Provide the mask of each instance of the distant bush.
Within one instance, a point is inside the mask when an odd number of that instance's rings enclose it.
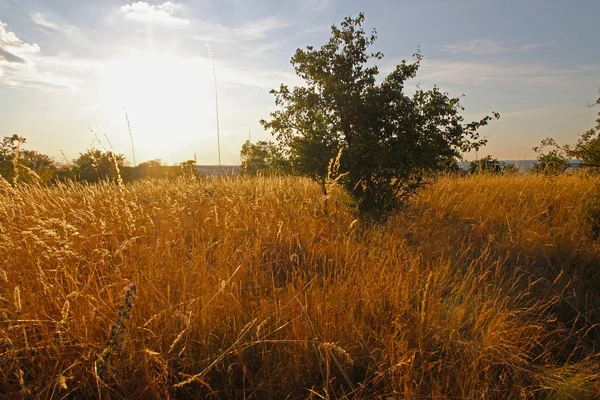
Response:
[[[155,179],[166,178],[174,178],[182,175],[183,174],[181,166],[170,166],[165,164],[159,159],[154,159],[156,160],[151,160],[141,163],[135,167],[132,172],[132,178],[134,179],[151,178]],[[125,170],[129,169],[126,166]]]
[[[497,174],[514,173],[518,172],[516,165],[506,163],[498,160],[497,158],[494,158],[490,155],[488,155],[483,158],[476,160],[470,162],[468,168],[468,172],[472,174],[477,173],[486,173]]]

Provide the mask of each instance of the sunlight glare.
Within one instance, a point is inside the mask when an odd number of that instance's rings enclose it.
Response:
[[[160,149],[168,151],[197,139],[189,136],[199,134],[199,120],[211,119],[214,96],[210,62],[200,57],[185,58],[149,52],[130,59],[108,62],[102,70],[103,81],[104,101],[111,106],[125,107],[136,129],[143,136],[136,144],[144,150]]]

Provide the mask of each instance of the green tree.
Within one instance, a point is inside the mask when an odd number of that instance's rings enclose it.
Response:
[[[4,137],[0,145],[0,175],[7,181],[15,183],[18,179],[19,170],[18,165],[20,148],[22,144],[26,143],[26,139],[15,134],[13,135]]]
[[[143,162],[137,165],[137,168],[144,169],[148,169],[159,168],[165,166],[165,164],[159,159],[153,159],[155,160],[151,160]]]
[[[561,168],[565,169],[575,164],[569,163],[569,159],[575,159],[581,161],[576,165],[581,168],[586,168],[595,172],[600,171],[600,112],[598,112],[598,117],[596,120],[596,126],[581,134],[574,145],[560,145],[552,138],[547,138],[541,141],[541,145],[532,149],[538,153],[538,160],[540,164],[544,161],[551,167]],[[600,105],[600,96],[594,104],[590,105],[591,108],[596,105]],[[550,149],[547,153],[543,152],[548,148]]]
[[[573,158],[577,159],[581,161],[581,166],[594,169],[596,171],[600,169],[600,110],[594,127],[581,134],[574,146],[566,146],[568,155]],[[593,105],[600,105],[600,96]]]
[[[159,159],[155,159],[153,160],[149,160],[141,163],[134,167],[134,174],[137,179],[146,177],[157,178],[161,177],[161,173],[165,168],[164,163]]]
[[[33,150],[22,149],[22,145],[26,144],[26,139],[17,135],[4,137],[0,145],[0,175],[9,182],[18,183],[16,182],[37,183],[46,184],[53,180],[57,173],[59,166],[51,157]]]
[[[46,184],[54,180],[60,167],[52,157],[38,152],[34,150],[22,150],[20,153],[20,162],[23,167],[27,168],[30,174],[27,174],[27,178],[23,177],[29,182],[35,182],[35,181]]]
[[[436,87],[427,91],[418,88],[412,96],[404,94],[407,79],[415,78],[422,58],[418,52],[413,63],[402,61],[379,84],[376,79],[380,71],[376,63],[384,57],[382,53],[368,51],[377,39],[376,30],[367,35],[361,27],[365,17],[362,13],[356,18],[346,17],[339,27],[332,26],[330,40],[318,49],[311,46],[297,50],[291,61],[298,76],[305,80],[305,85],[291,89],[283,83],[279,89],[271,91],[280,110],[272,112],[270,121],[261,120],[261,124],[272,132],[283,147],[296,172],[309,176],[319,182],[325,191],[329,162],[343,148],[339,171],[345,175],[339,180],[355,201],[359,214],[366,220],[383,221],[426,183],[431,173],[443,169],[450,160],[486,143],[479,136],[478,130],[493,118],[489,117],[465,125],[459,113],[462,109],[457,98],[451,98]]]
[[[283,150],[274,143],[269,141],[260,141],[256,143],[252,143],[248,140],[243,145],[240,153],[241,161],[241,170],[242,174],[250,175],[263,174],[282,174],[289,173],[291,169],[291,165],[289,161],[285,156]]]
[[[196,159],[191,159],[180,163],[181,171],[183,175],[188,176],[200,176],[200,174],[198,171],[196,167],[197,163]]]
[[[120,168],[124,166],[126,157],[122,154],[117,154],[111,151],[104,151],[97,149],[89,149],[84,153],[80,153],[80,156],[72,162],[71,167],[75,180],[79,180],[87,182],[95,183],[106,180],[114,181],[118,181],[120,176]]]
[[[565,150],[554,147],[545,154],[543,150],[545,147],[556,143],[551,139],[546,139],[542,141],[541,146],[532,148],[537,154],[538,152],[537,162],[532,169],[532,172],[537,173],[542,173],[550,175],[554,175],[559,174],[565,171],[569,168],[570,164]]]
[[[518,171],[515,165],[499,161],[497,158],[493,158],[490,154],[482,158],[472,161],[469,164],[468,172],[472,174],[477,173],[489,173],[493,174],[514,173]]]

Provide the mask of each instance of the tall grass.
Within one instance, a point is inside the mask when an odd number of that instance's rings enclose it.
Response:
[[[0,188],[0,395],[7,398],[251,398],[564,398],[591,399],[600,397],[599,336],[594,323],[599,320],[598,245],[591,229],[587,200],[596,186],[584,176],[441,178],[383,227],[368,227],[355,220],[342,193],[332,188],[326,216],[320,186],[301,178],[253,178],[146,180],[119,187],[114,185]],[[118,343],[108,340],[127,286],[135,281],[137,295]],[[112,344],[110,362],[100,377],[94,365]]]

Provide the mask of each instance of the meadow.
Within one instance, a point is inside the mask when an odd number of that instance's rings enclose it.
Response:
[[[356,219],[342,190],[332,187],[326,210],[320,186],[307,179],[292,177],[146,179],[128,184],[60,184],[51,188],[29,185],[0,187],[0,398],[89,398],[342,399],[390,398],[531,399],[600,399],[600,228],[599,192],[595,178],[583,175],[476,175],[439,178],[383,226],[367,225]]]

